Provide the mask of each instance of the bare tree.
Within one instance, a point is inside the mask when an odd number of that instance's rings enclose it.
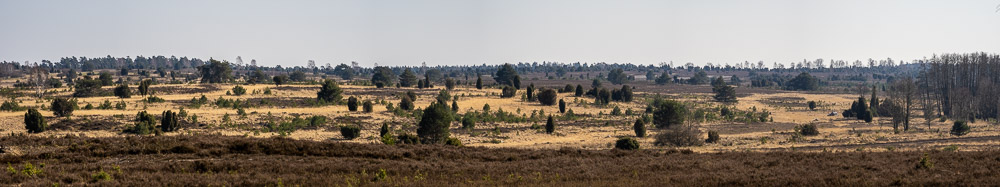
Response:
[[[46,87],[47,86],[46,82],[48,79],[49,75],[48,71],[44,68],[35,63],[30,69],[31,74],[29,77],[30,81],[33,85],[35,89],[35,93],[38,98],[42,98]]]
[[[891,89],[890,99],[898,109],[898,111],[892,117],[902,122],[904,127],[904,131],[909,130],[911,111],[913,103],[913,100],[916,94],[916,86],[914,81],[912,77],[907,76],[902,78],[897,79],[892,82]]]

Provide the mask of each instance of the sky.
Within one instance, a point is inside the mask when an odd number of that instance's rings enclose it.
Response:
[[[241,0],[180,0],[164,1],[142,0],[0,0],[0,61],[29,61],[54,60],[68,56],[183,56],[234,61],[239,55],[246,63],[255,58],[259,65],[305,66],[308,60],[315,60],[318,65],[357,62],[362,66],[385,65],[415,66],[425,61],[428,65],[469,65],[526,62],[561,62],[657,64],[664,62],[706,64],[730,64],[763,61],[767,65],[818,59],[856,60],[877,59],[913,60],[943,53],[1000,52],[1000,0],[814,0],[706,0],[692,1],[646,0],[296,0],[271,1]]]

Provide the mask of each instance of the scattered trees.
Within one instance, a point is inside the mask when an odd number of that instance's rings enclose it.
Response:
[[[355,71],[351,66],[341,63],[334,68],[333,73],[341,77],[341,79],[345,80],[349,80],[353,79],[355,72]]]
[[[287,83],[289,79],[287,75],[278,75],[271,78],[274,80],[271,80],[275,83],[276,87],[280,87],[280,85],[285,84]]]

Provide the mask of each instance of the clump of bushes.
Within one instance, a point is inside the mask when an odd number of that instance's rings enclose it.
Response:
[[[806,124],[796,128],[797,129],[798,133],[805,136],[814,136],[819,135],[819,133],[818,129],[815,124]]]
[[[55,98],[52,102],[50,106],[52,111],[56,116],[60,117],[64,117],[71,116],[73,111],[77,108],[77,103],[75,99]]]
[[[502,88],[501,98],[510,98],[516,95],[517,89],[513,87],[507,86],[506,86]]]
[[[11,112],[15,111],[19,111],[24,110],[24,108],[20,106],[19,105],[19,104],[12,99],[12,100],[10,100],[4,101],[2,105],[0,105],[0,111],[11,111]]]
[[[164,132],[171,132],[177,130],[178,126],[178,118],[177,113],[167,110],[162,113],[161,130]]]
[[[400,134],[397,138],[396,143],[409,144],[420,144],[420,139],[418,136],[411,134]]]
[[[360,127],[356,126],[346,125],[348,126],[341,126],[340,129],[341,134],[344,138],[349,139],[354,139],[360,136]]]
[[[616,149],[627,150],[636,150],[640,148],[638,141],[632,138],[621,138],[616,141],[615,147]]]
[[[956,136],[960,136],[965,135],[970,131],[970,127],[966,121],[955,121],[951,130],[951,134]]]
[[[373,111],[373,105],[372,101],[368,100],[363,103],[363,111],[366,113],[372,113]]]
[[[238,85],[233,88],[232,89],[232,93],[237,96],[240,96],[245,94],[246,93],[246,89],[243,87],[239,85]]]
[[[544,89],[539,93],[537,94],[538,100],[542,105],[545,105],[550,106],[556,104],[557,94],[555,90],[551,89]]]
[[[129,133],[144,135],[154,133],[156,129],[155,128],[156,121],[155,116],[150,114],[145,111],[140,111],[136,116],[135,121],[135,125],[129,129],[125,130]]]
[[[666,129],[659,133],[655,138],[654,144],[660,146],[700,146],[704,142],[701,138],[701,131],[695,127],[691,125],[676,125]]]

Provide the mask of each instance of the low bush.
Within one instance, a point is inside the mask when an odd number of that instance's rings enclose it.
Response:
[[[349,139],[354,139],[360,136],[360,131],[361,129],[357,126],[353,126],[350,125],[346,126],[341,126],[340,129],[341,134],[344,138]]]
[[[818,129],[815,124],[806,124],[797,128],[798,133],[805,136],[814,136],[819,135],[819,133]]]
[[[971,128],[970,127],[966,121],[955,121],[951,130],[951,134],[956,136],[960,136],[965,135],[969,132]]]
[[[47,127],[44,117],[35,109],[29,109],[26,113],[24,117],[24,121],[25,127],[29,133],[37,133],[44,132]]]
[[[397,138],[397,139],[396,143],[407,144],[420,144],[420,140],[419,137],[413,134],[400,134]]]
[[[456,146],[460,147],[463,146],[462,141],[456,138],[448,138],[445,143],[447,145]]]
[[[655,138],[654,144],[660,146],[700,146],[704,142],[701,138],[701,131],[695,127],[690,125],[675,125],[665,129],[658,134]]]
[[[621,138],[616,141],[615,147],[616,149],[627,150],[636,150],[640,148],[639,143],[639,142],[632,138]]]

